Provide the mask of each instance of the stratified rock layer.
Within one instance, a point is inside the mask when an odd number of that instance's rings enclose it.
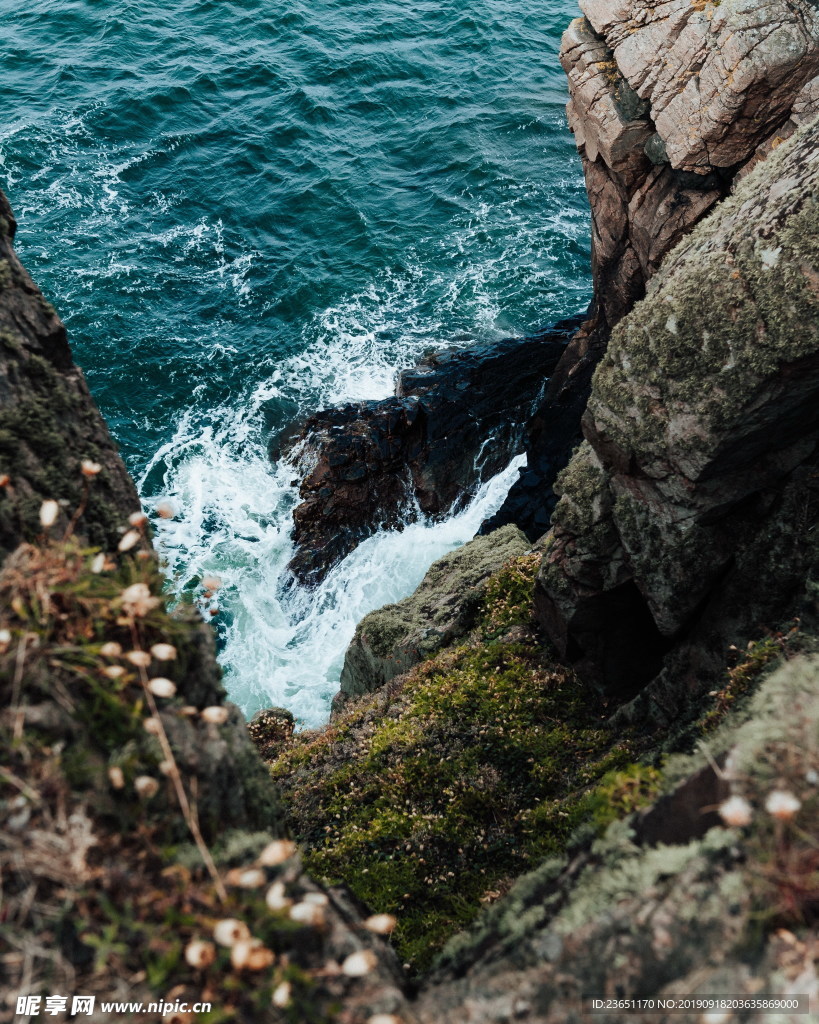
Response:
[[[808,0],[785,1],[727,0],[723,2],[676,0],[651,6],[643,0],[585,0],[580,4],[586,17],[575,20],[564,35],[561,57],[570,85],[569,121],[582,156],[592,210],[595,297],[598,317],[611,329],[641,295],[667,252],[724,196],[739,169],[793,133],[795,126],[817,112],[816,78],[819,73],[819,12]]]
[[[720,639],[754,625],[776,625],[793,604],[816,552],[811,529],[817,518],[816,457],[819,424],[819,122],[814,121],[742,180],[734,195],[669,256],[645,300],[614,331],[608,351],[595,376],[592,397],[583,423],[587,440],[559,481],[563,496],[555,511],[553,536],[540,578],[540,615],[556,643],[605,689],[627,693],[654,676],[662,651],[704,620]]]
[[[528,430],[527,466],[499,512],[484,526],[487,531],[513,521],[533,540],[545,532],[556,501],[553,481],[566,462],[566,453],[580,441],[579,420],[589,396],[593,370],[605,350],[610,331],[641,297],[666,255],[728,193],[737,179],[819,111],[819,14],[809,2],[726,0],[720,2],[680,0],[648,5],[644,0],[583,0],[584,17],[573,21],[564,35],[560,58],[569,80],[568,119],[581,155],[592,214],[592,265],[594,297],[589,320],[567,348]]]

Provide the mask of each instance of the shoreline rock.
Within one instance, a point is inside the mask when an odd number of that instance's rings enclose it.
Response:
[[[581,318],[561,322],[538,335],[438,353],[399,375],[395,396],[383,401],[353,404],[312,415],[289,444],[301,446],[303,457],[315,463],[300,485],[302,502],[294,511],[296,551],[289,568],[302,583],[313,584],[364,539],[381,528],[399,529],[414,503],[421,515],[443,517],[484,481],[503,469],[521,446],[526,425]]]

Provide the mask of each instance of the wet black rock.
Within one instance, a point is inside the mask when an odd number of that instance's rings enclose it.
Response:
[[[406,520],[420,514],[435,517],[447,515],[484,481],[501,470],[522,447],[528,422],[543,397],[544,388],[581,321],[579,317],[561,322],[539,335],[437,353],[399,375],[395,396],[382,401],[351,404],[310,416],[290,445],[303,444],[305,456],[315,463],[301,485],[302,502],[294,511],[296,552],[289,567],[302,582],[316,583],[363,539],[382,528],[400,528]]]

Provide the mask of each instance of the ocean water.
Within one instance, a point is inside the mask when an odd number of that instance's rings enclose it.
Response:
[[[2,0],[0,179],[19,220],[17,251],[67,324],[73,349],[150,510],[161,498],[172,502],[177,518],[157,524],[171,591],[194,590],[204,573],[222,577],[215,623],[229,692],[248,714],[271,703],[289,706],[306,726],[326,720],[346,644],[365,611],[410,593],[434,558],[467,540],[503,499],[521,460],[487,483],[459,515],[368,539],[312,594],[290,585],[286,575],[297,468],[268,460],[268,445],[293,419],[330,404],[391,394],[396,372],[428,348],[527,333],[586,306],[590,293],[588,215],[580,168],[564,119],[565,81],[557,60],[560,33],[578,9],[566,0],[366,0],[27,0]]]

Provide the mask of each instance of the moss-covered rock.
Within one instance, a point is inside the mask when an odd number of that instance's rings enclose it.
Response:
[[[430,656],[437,650],[467,633],[473,623],[488,577],[513,557],[524,554],[531,546],[521,530],[510,524],[484,537],[479,537],[438,559],[430,568],[414,593],[397,604],[387,605],[367,615],[359,624],[345,657],[336,706],[338,711],[349,697],[371,692]]]
[[[515,558],[486,582],[471,635],[374,693],[350,705],[325,732],[300,737],[272,766],[293,832],[306,847],[306,863],[316,876],[345,884],[375,911],[397,915],[396,938],[401,955],[417,969],[425,968],[447,937],[473,919],[483,903],[498,899],[514,877],[545,855],[560,855],[578,826],[592,820],[597,806],[590,792],[610,772],[633,762],[641,742],[630,730],[611,732],[601,718],[597,703],[555,659],[532,629],[532,581],[539,559],[534,555]]]
[[[618,325],[595,376],[584,428],[587,440],[563,475],[562,496],[554,515],[554,538],[544,562],[540,592],[541,619],[562,653],[577,660],[579,671],[605,689],[627,695],[657,673],[659,665],[645,672],[647,647],[662,656],[684,636],[721,665],[727,644],[744,642],[763,624],[776,629],[794,610],[818,556],[814,526],[819,520],[817,444],[819,440],[819,235],[819,122],[813,121],[741,180],[735,191],[671,253],[651,283],[647,297]]]
[[[548,860],[518,881],[506,897],[483,913],[474,927],[450,941],[415,1011],[423,1023],[445,1019],[450,1022],[524,1020],[550,1024],[580,1018],[584,997],[653,999],[674,994],[751,996],[755,993],[808,993],[814,1006],[819,988],[811,946],[816,940],[814,906],[819,866],[814,839],[819,821],[819,764],[815,742],[819,704],[819,658],[794,659],[767,677],[742,713],[730,713],[704,750],[669,759],[663,767],[661,787],[670,792],[720,762],[725,794],[748,801],[747,824],[729,828],[722,822],[696,838],[642,840],[639,818],[616,822],[585,852]],[[709,811],[714,792],[706,785],[699,792],[701,811]],[[633,1020],[634,1011],[624,1007],[609,1016],[614,1021]],[[672,1021],[680,1018],[659,1014],[655,1019]],[[697,1011],[682,1019],[700,1019]]]

